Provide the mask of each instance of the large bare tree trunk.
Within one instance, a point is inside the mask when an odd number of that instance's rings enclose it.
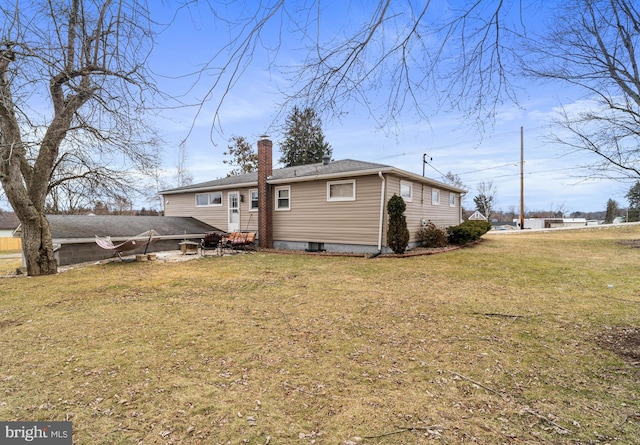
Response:
[[[28,163],[26,150],[22,139],[11,92],[8,71],[10,63],[14,60],[13,53],[9,51],[0,51],[0,95],[2,102],[0,109],[0,179],[6,195],[21,223],[23,244],[22,248],[28,275],[35,276],[53,274],[57,273],[57,261],[55,260],[50,228],[44,213],[44,207],[53,161],[58,154],[59,141],[65,129],[58,123],[61,119],[55,119],[43,140],[42,149],[33,166]]]
[[[99,2],[80,0],[42,1],[39,7],[0,4],[0,11],[6,20],[0,31],[0,181],[8,200],[21,222],[24,254],[28,274],[36,276],[57,273],[57,263],[54,256],[52,235],[46,216],[47,200],[52,190],[64,184],[91,184],[90,190],[126,191],[128,173],[121,173],[108,165],[112,154],[127,160],[141,171],[156,164],[157,157],[146,149],[153,141],[145,137],[142,116],[145,89],[153,87],[144,69],[148,46],[140,43],[151,36],[149,14],[144,3],[136,1],[110,0]],[[51,104],[41,103],[40,98],[50,98]]]
[[[47,275],[57,273],[57,262],[54,256],[54,252],[51,233],[49,224],[44,214],[39,213],[35,219],[22,220],[22,235],[23,251],[29,253],[25,257],[27,272],[29,276],[40,275]]]

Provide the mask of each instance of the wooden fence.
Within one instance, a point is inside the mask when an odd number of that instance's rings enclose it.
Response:
[[[21,250],[22,246],[20,238],[6,237],[0,237],[0,251],[13,250]]]

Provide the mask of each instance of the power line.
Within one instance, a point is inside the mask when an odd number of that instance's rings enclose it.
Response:
[[[578,170],[585,169],[582,167],[567,167],[565,168],[559,168],[555,169],[541,170],[529,172],[525,172],[525,175],[532,175],[545,173],[556,172],[562,172],[572,170]],[[512,174],[506,174],[495,176],[490,177],[482,179],[475,179],[470,182],[481,182],[486,180],[497,179],[508,177],[512,177],[519,176],[519,173],[514,173]]]
[[[460,142],[437,146],[430,147],[429,150],[437,150],[454,147],[459,147],[471,144],[479,144],[483,142],[465,141]],[[418,151],[404,152],[390,155],[376,158],[373,159],[374,161],[414,155],[423,153],[424,150],[416,150]],[[514,134],[519,134],[519,130],[515,131],[500,133],[491,136],[489,139],[496,139],[505,136],[511,136]],[[542,126],[533,127],[527,130],[535,131],[537,130],[551,127],[551,125],[540,125]]]

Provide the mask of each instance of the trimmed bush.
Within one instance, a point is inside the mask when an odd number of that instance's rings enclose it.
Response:
[[[452,226],[447,229],[448,240],[450,244],[460,245],[472,242],[478,239],[491,229],[491,224],[486,221],[466,221],[457,226]]]
[[[433,248],[446,247],[448,244],[448,237],[446,231],[437,227],[430,221],[426,226],[419,229],[416,234],[421,243],[421,247]]]
[[[408,229],[404,212],[406,209],[406,204],[401,196],[395,195],[387,202],[387,209],[389,220],[389,224],[387,232],[387,241],[390,248],[397,254],[401,254],[405,252],[410,238],[410,234]]]

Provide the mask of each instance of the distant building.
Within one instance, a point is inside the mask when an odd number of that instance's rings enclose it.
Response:
[[[12,212],[0,212],[0,237],[11,237],[14,230],[19,226],[20,222],[17,216]]]
[[[487,217],[485,216],[480,212],[478,211],[476,211],[468,217],[468,220],[475,221],[487,221]]]
[[[558,228],[577,227],[597,225],[599,221],[589,220],[585,218],[528,218],[524,220],[524,229],[541,229]],[[517,228],[520,229],[520,221],[514,219]]]

